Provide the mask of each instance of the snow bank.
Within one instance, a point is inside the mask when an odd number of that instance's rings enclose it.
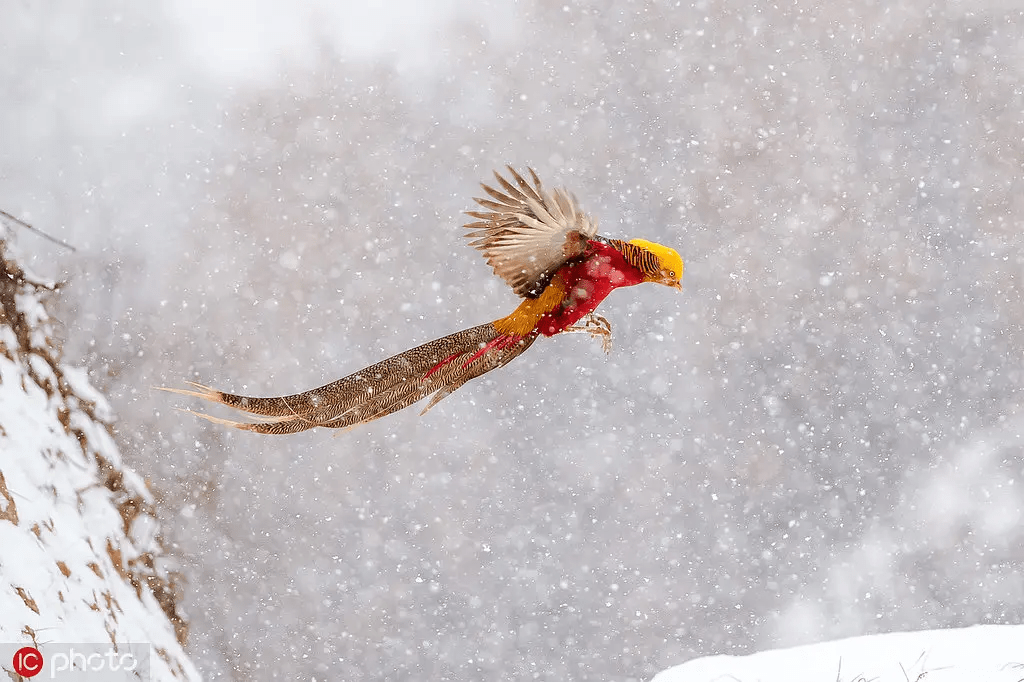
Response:
[[[867,636],[764,652],[742,657],[718,656],[696,659],[663,672],[654,678],[654,682],[977,682],[1018,682],[1024,678],[1024,625],[988,625],[961,629],[939,630]]]
[[[37,647],[46,660],[68,643],[96,643],[134,651],[150,651],[151,680],[199,680],[198,673],[183,651],[188,626],[178,613],[174,576],[164,566],[152,498],[144,482],[124,466],[110,431],[110,410],[102,396],[91,387],[84,371],[62,364],[44,302],[57,288],[27,274],[6,254],[6,244],[0,239],[0,510],[0,642],[5,645],[0,669],[17,679],[8,645]]]

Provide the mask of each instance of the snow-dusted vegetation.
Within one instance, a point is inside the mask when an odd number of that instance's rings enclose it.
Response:
[[[0,642],[36,647],[47,659],[65,643],[107,643],[151,664],[152,680],[184,682],[200,678],[183,649],[188,627],[180,612],[178,588],[159,537],[153,499],[144,482],[125,465],[110,432],[111,412],[106,400],[92,387],[84,369],[63,362],[55,343],[55,325],[47,309],[56,285],[26,273],[7,253],[6,243],[0,240],[0,513]],[[0,669],[17,679],[7,647],[0,662]]]

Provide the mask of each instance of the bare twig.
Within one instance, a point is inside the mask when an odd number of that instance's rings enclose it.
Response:
[[[19,226],[31,231],[44,238],[56,244],[64,247],[73,252],[77,251],[73,246],[38,229],[10,214],[0,209],[0,216],[9,220]]]

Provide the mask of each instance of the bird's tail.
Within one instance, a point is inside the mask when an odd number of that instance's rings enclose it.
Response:
[[[192,382],[193,389],[160,389],[221,404],[256,416],[256,422],[241,422],[194,413],[213,422],[263,434],[287,434],[300,432],[314,427],[345,428],[365,423],[398,411],[432,394],[424,413],[468,381],[506,364],[529,348],[537,338],[536,330],[525,336],[500,334],[491,322],[443,337],[386,359],[361,371],[313,390],[284,397],[249,397],[227,393]]]

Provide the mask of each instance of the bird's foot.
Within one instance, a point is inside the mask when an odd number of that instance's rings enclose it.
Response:
[[[590,313],[582,319],[581,323],[566,328],[564,332],[585,332],[596,338],[601,339],[602,349],[606,354],[610,352],[612,344],[611,326],[608,320],[602,316],[595,313]]]

